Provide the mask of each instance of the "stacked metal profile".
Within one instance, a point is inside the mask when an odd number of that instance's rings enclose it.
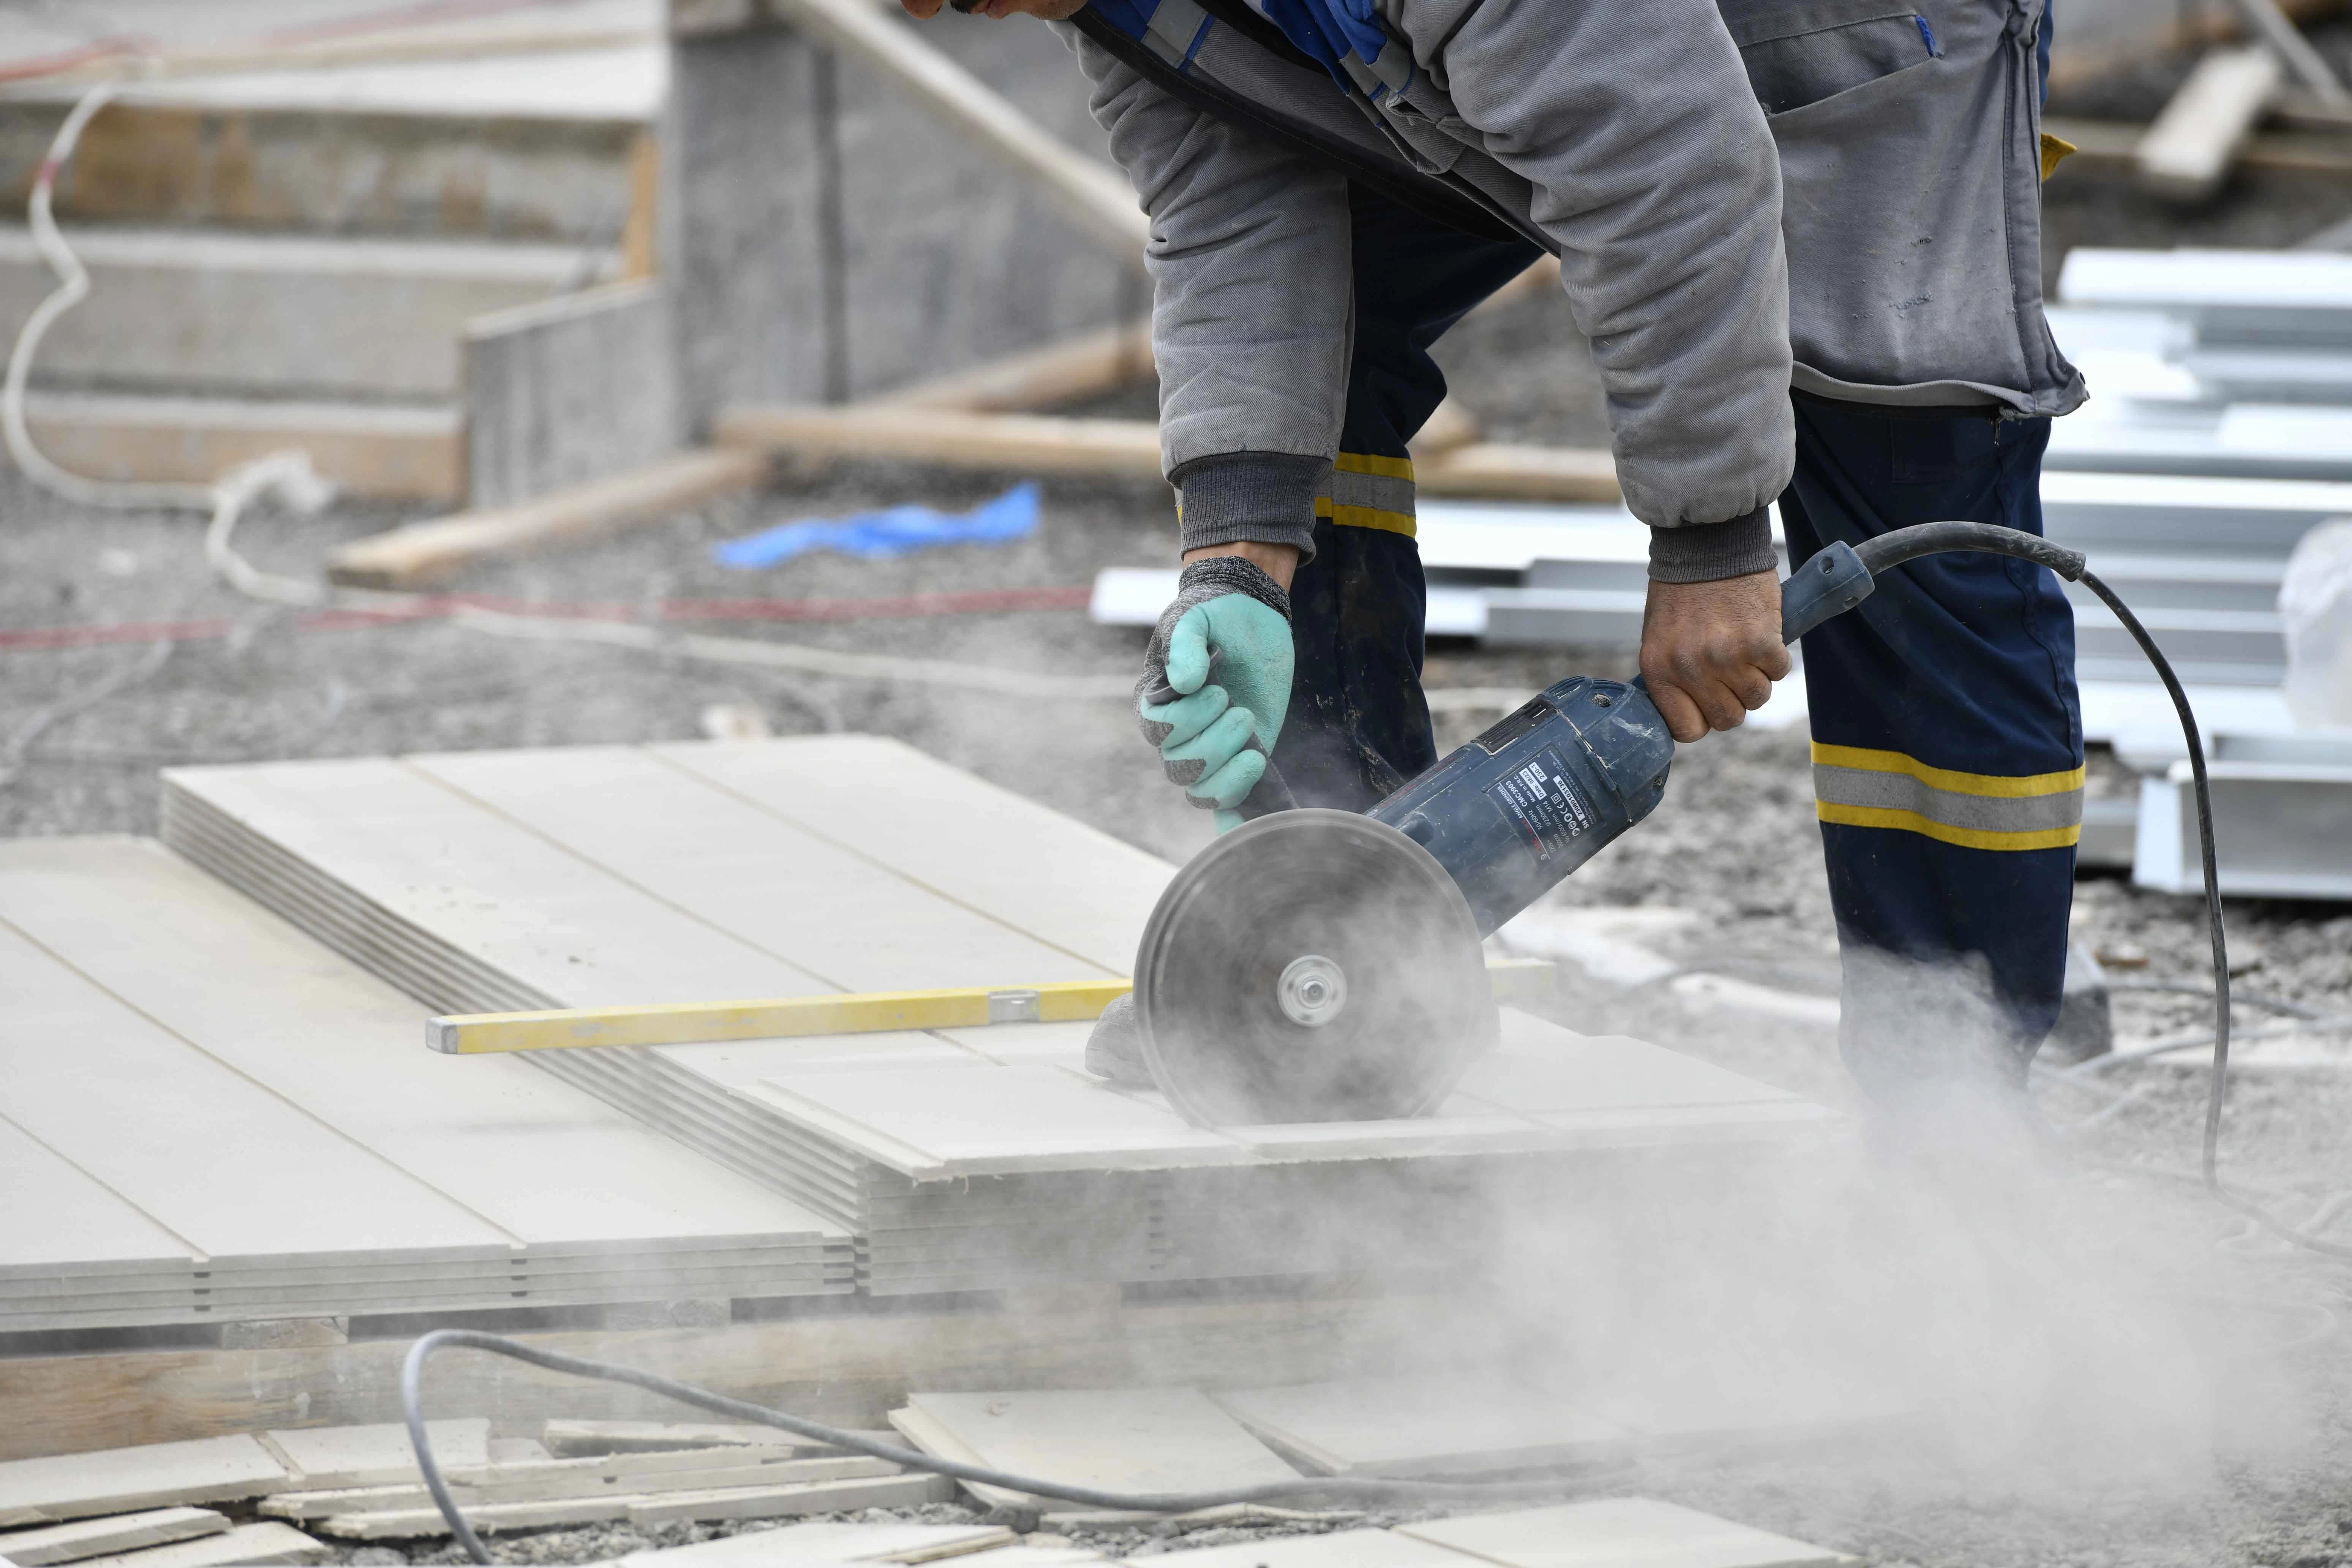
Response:
[[[831,737],[731,746],[668,746],[179,770],[167,774],[163,832],[171,846],[433,1007],[456,1012],[635,1003],[1092,978],[1132,945],[1168,867],[890,742]],[[1455,1266],[1485,1246],[1468,1218],[1510,1206],[1463,1202],[1464,1190],[1567,1194],[1602,1168],[1675,1146],[1675,1159],[1743,1158],[1834,1119],[1798,1098],[1634,1040],[1589,1039],[1507,1012],[1507,1044],[1435,1117],[1392,1122],[1205,1130],[1188,1125],[1154,1095],[1119,1091],[1078,1071],[1087,1025],[1011,1025],[904,1034],[530,1052],[523,1058],[856,1234],[864,1289],[880,1294]],[[919,843],[927,831],[972,858],[975,834],[1026,878],[965,874]],[[1098,900],[1066,921],[1062,904]],[[460,1072],[485,1059],[437,1060]]]

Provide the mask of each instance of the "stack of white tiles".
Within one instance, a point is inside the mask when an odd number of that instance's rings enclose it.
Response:
[[[1171,867],[888,740],[845,736],[761,742],[589,748],[179,770],[166,775],[166,842],[434,1007],[450,1011],[647,1004],[965,985],[995,989],[1121,974]],[[1454,1215],[1464,1182],[1571,1182],[1595,1161],[1731,1150],[1738,1158],[1822,1130],[1830,1113],[1793,1097],[1634,1040],[1588,1039],[1507,1011],[1507,1043],[1436,1116],[1407,1121],[1208,1130],[1190,1127],[1153,1094],[1120,1091],[1080,1071],[1087,1025],[1025,1025],[816,1038],[531,1052],[523,1058],[856,1233],[866,1289],[885,1294],[1443,1265],[1475,1243]],[[1318,1215],[1316,1226],[1248,1224],[1253,1205],[1272,1215]]]

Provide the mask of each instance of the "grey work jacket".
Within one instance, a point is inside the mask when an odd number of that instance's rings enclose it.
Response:
[[[1474,188],[1558,251],[1572,313],[1595,348],[1628,507],[1655,528],[1717,522],[1752,513],[1785,488],[1794,459],[1788,388],[1889,405],[1975,404],[2019,415],[2064,413],[2083,400],[2082,381],[2051,342],[2039,295],[2038,101],[2032,54],[2042,0],[1381,0],[1381,17],[1417,68],[1415,88],[1382,104],[1383,127],[1321,73],[1301,69],[1221,26],[1187,66],[1223,89]],[[1350,310],[1346,178],[1328,165],[1178,101],[1086,39],[1076,40],[1097,114],[1149,213],[1166,468],[1242,450],[1333,457],[1343,411]]]

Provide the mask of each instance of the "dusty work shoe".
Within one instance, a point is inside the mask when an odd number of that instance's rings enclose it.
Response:
[[[1154,1081],[1144,1054],[1141,1030],[1131,993],[1116,998],[1100,1015],[1089,1037],[1084,1058],[1085,1068],[1092,1074],[1125,1087],[1153,1088]]]

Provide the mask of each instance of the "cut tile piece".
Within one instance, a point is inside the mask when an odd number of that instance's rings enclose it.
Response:
[[[1377,1529],[1359,1529],[1319,1535],[1283,1537],[1159,1554],[1132,1560],[1135,1567],[1166,1564],[1171,1568],[1477,1568],[1482,1560],[1434,1543]]]
[[[1798,1096],[1685,1055],[1629,1037],[1583,1036],[1511,1007],[1501,1008],[1502,1043],[1496,1050],[1471,1066],[1456,1087],[1459,1094],[1507,1111],[1524,1114],[1790,1102]]]
[[[818,1444],[777,1428],[753,1425],[669,1423],[643,1421],[551,1419],[545,1424],[541,1440],[551,1455],[562,1458],[652,1453],[737,1446],[793,1451],[799,1458],[834,1452],[828,1445]],[[891,1431],[864,1433],[877,1441],[896,1443],[898,1437]]]
[[[1147,1168],[1236,1163],[1247,1157],[1242,1146],[1213,1132],[1191,1127],[1180,1117],[1048,1066],[1000,1067],[976,1062],[961,1066],[844,1067],[772,1075],[760,1086],[761,1100],[797,1124],[919,1181],[1066,1168],[1078,1156],[1089,1169]]]
[[[1397,1533],[1455,1550],[1505,1568],[1836,1568],[1859,1562],[1843,1554],[1667,1503],[1643,1499],[1619,1499],[1420,1522],[1398,1527]]]
[[[1495,1381],[1474,1373],[1444,1372],[1401,1377],[1350,1379],[1218,1393],[1211,1396],[1269,1447],[1307,1469],[1323,1473],[1420,1477],[1590,1463],[1619,1457],[1630,1445],[1630,1433],[1539,1388]]]
[[[625,1516],[632,1524],[644,1525],[683,1521],[749,1520],[793,1517],[877,1508],[909,1508],[952,1500],[955,1482],[927,1472],[808,1484],[742,1488],[644,1496],[632,1503]]]
[[[175,1505],[250,1499],[284,1488],[289,1479],[286,1468],[256,1437],[241,1435],[92,1452],[0,1462],[0,1525],[44,1523]]]
[[[221,1533],[142,1551],[86,1560],[83,1568],[266,1568],[269,1565],[317,1563],[335,1555],[332,1549],[290,1526],[273,1521],[238,1526]]]
[[[295,1473],[286,1489],[316,1490],[381,1486],[422,1479],[406,1425],[389,1423],[364,1426],[270,1430],[262,1438]],[[488,1464],[488,1421],[483,1417],[427,1421],[425,1429],[436,1460],[445,1471],[481,1468]]]
[[[207,1509],[179,1507],[74,1521],[0,1535],[0,1559],[22,1568],[43,1568],[111,1553],[121,1553],[226,1531],[230,1524],[225,1516]]]
[[[1196,1389],[1163,1388],[950,1394],[910,1393],[908,1407],[952,1435],[983,1463],[995,1468],[1109,1490],[1137,1492],[1194,1491],[1295,1479],[1297,1473]]]
[[[776,1568],[782,1564],[881,1562],[915,1563],[956,1558],[1014,1542],[1014,1532],[1000,1526],[834,1522],[817,1522],[746,1532],[687,1546],[631,1553],[621,1560],[625,1568]]]
[[[446,1472],[454,1497],[462,1508],[608,1496],[708,1491],[750,1487],[772,1487],[898,1475],[899,1466],[868,1457],[841,1456],[792,1460],[781,1451],[740,1447],[541,1461]],[[294,1521],[434,1508],[429,1491],[419,1483],[283,1492],[263,1500],[260,1512]]]

